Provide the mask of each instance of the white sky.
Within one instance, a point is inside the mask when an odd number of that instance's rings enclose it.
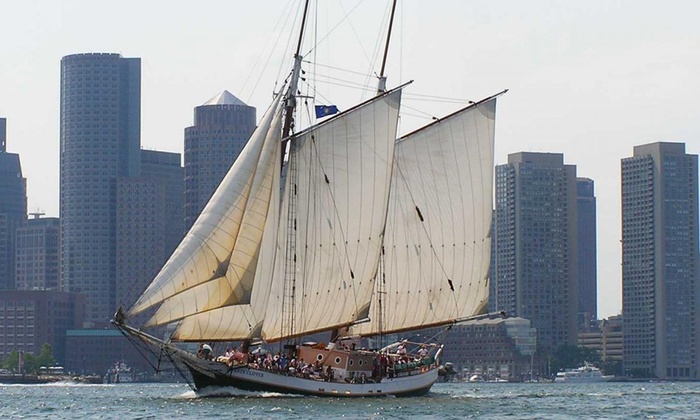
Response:
[[[600,318],[616,314],[621,311],[620,234],[620,159],[631,156],[633,146],[656,141],[685,142],[688,154],[700,152],[700,47],[700,1],[601,0],[575,1],[541,0],[400,0],[388,66],[389,87],[411,79],[415,80],[404,96],[403,106],[408,115],[401,121],[401,133],[431,120],[418,115],[441,116],[459,108],[458,104],[415,99],[420,95],[477,100],[507,88],[511,91],[499,100],[497,121],[496,164],[506,163],[508,154],[523,151],[564,153],[565,162],[578,166],[578,175],[595,179],[598,208],[598,296]],[[3,0],[0,30],[0,116],[8,118],[8,151],[20,154],[24,175],[28,180],[29,209],[58,217],[59,177],[59,88],[60,60],[63,55],[87,52],[115,52],[142,59],[142,147],[182,153],[184,128],[192,124],[193,108],[225,89],[257,108],[259,119],[270,101],[275,82],[289,71],[291,52],[272,51],[271,44],[286,45],[291,30],[285,26],[282,11],[298,0],[241,1],[225,0],[177,1]],[[308,59],[366,74],[379,71],[379,64],[373,61],[388,11],[386,0],[324,0],[315,31],[322,43]],[[344,110],[370,93],[338,87],[336,81],[316,84],[321,103],[334,103]],[[325,37],[340,22],[342,11],[353,12]],[[358,77],[348,73],[335,73],[336,78]],[[364,81],[373,86],[377,83],[371,78]]]

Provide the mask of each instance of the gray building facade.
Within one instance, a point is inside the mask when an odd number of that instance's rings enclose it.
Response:
[[[0,118],[0,290],[11,290],[16,288],[15,274],[16,230],[26,219],[27,215],[27,204],[26,181],[22,174],[19,154],[7,153],[6,118]]]
[[[4,359],[13,351],[22,351],[38,355],[43,344],[47,343],[52,346],[54,356],[58,363],[64,363],[66,359],[65,343],[67,330],[80,327],[84,319],[84,296],[78,294],[55,291],[7,291],[0,294],[0,359]]]
[[[184,155],[185,179],[185,228],[189,230],[244,147],[256,124],[256,108],[247,105],[226,90],[194,110],[194,126],[185,128]]]
[[[119,178],[117,185],[117,249],[116,300],[117,306],[123,306],[128,309],[145,289],[163,265],[182,238],[183,234],[183,169],[181,165],[181,155],[176,153],[141,150],[141,176],[136,178]]]
[[[633,157],[622,159],[622,265],[624,336],[623,366],[627,375],[668,379],[700,379],[700,283],[698,269],[698,156],[685,154],[685,144],[659,142],[634,147]]]
[[[537,332],[538,351],[551,354],[561,345],[576,345],[577,334],[578,290],[578,252],[576,198],[576,166],[563,164],[563,154],[523,152],[509,155],[507,164],[496,166],[496,207],[494,227],[492,236],[494,255],[492,259],[489,308],[493,311],[505,311],[510,315],[529,319]]]
[[[16,289],[21,290],[59,290],[60,252],[60,222],[58,218],[40,218],[38,214],[34,214],[35,217],[28,220],[16,230],[17,243],[16,252]]]
[[[61,60],[60,129],[60,213],[61,235],[61,290],[83,293],[86,297],[86,320],[93,322],[109,321],[115,310],[116,242],[116,194],[118,178],[138,176],[140,163],[140,58],[123,58],[120,54],[97,53],[68,55]]]
[[[588,178],[578,178],[576,182],[577,190],[577,214],[578,262],[579,302],[578,306],[579,330],[584,331],[594,328],[597,323],[597,269],[596,200],[594,186],[594,181]]]

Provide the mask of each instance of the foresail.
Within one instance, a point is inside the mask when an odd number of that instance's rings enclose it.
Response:
[[[261,239],[271,195],[273,173],[279,161],[274,161],[279,149],[281,112],[279,98],[275,100],[252,136],[186,237],[146,291],[130,311],[129,315],[136,314],[154,305],[163,303],[147,325],[164,324],[183,317],[223,306],[249,302]]]
[[[279,224],[280,194],[280,188],[272,188],[269,207],[255,273],[254,287],[251,293],[250,303],[227,306],[189,316],[180,321],[171,339],[178,341],[227,341],[251,339],[260,337],[262,325],[269,297],[275,256],[278,250],[277,241],[278,237],[277,233]],[[275,162],[272,181],[272,185],[280,186],[280,161],[281,147],[276,147]]]
[[[492,213],[492,189],[494,166],[494,133],[496,96],[448,116],[397,141],[395,147],[394,169],[391,188],[384,245],[383,270],[386,284],[379,285],[372,304],[371,322],[353,327],[350,334],[371,335],[418,328],[422,326],[439,325],[476,314],[485,308],[488,297],[488,273],[490,261],[490,228]]]
[[[263,339],[270,341],[346,325],[367,316],[381,246],[385,221],[401,90],[395,90],[372,100],[293,137],[282,211],[291,211],[291,217],[281,217],[279,246],[271,296],[263,326]],[[293,248],[285,246],[289,228],[295,229]],[[294,288],[290,287],[290,275],[295,277]]]

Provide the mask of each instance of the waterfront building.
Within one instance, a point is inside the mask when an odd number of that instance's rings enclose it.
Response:
[[[673,380],[700,379],[700,290],[698,246],[698,155],[685,154],[685,143],[658,142],[634,147],[633,157],[622,159],[622,271],[624,330],[624,370],[627,375]]]
[[[117,189],[116,288],[116,304],[128,309],[145,289],[163,265],[183,236],[183,169],[181,165],[181,154],[175,153],[141,150],[141,176],[132,178],[120,178],[117,183]]]
[[[66,362],[65,339],[67,330],[80,327],[84,319],[85,299],[82,295],[57,291],[3,291],[0,295],[0,359],[4,359],[13,351],[21,351],[38,355],[44,343],[51,344],[54,356],[58,363]]]
[[[202,105],[194,109],[194,126],[185,128],[184,141],[185,193],[185,229],[189,230],[245,145],[256,124],[256,109],[246,104],[227,91],[223,91]]]
[[[531,325],[530,321],[522,318],[509,318],[474,321],[454,325],[440,340],[445,345],[442,360],[453,364],[456,371],[462,374],[463,379],[467,379],[472,375],[481,375],[485,381],[498,378],[511,381],[521,381],[530,378],[533,367],[533,358],[536,348],[536,331]],[[536,368],[541,370],[541,365]]]
[[[504,311],[510,315],[529,319],[537,332],[538,350],[552,354],[560,345],[576,345],[578,302],[578,251],[576,197],[576,166],[563,164],[563,154],[523,152],[509,155],[507,164],[496,166],[496,211],[492,238],[494,253],[492,260],[489,305],[490,311]]]
[[[140,161],[140,58],[125,58],[118,54],[100,53],[66,55],[61,61],[60,128],[60,166],[61,290],[84,293],[86,297],[86,319],[95,322],[106,322],[114,315],[116,287],[116,239],[117,179],[139,176]]]
[[[40,218],[41,213],[32,213],[33,217],[16,229],[16,289],[21,290],[59,290],[59,274],[60,264],[59,257],[60,223],[58,218]]]
[[[597,351],[600,355],[603,362],[608,362],[613,361],[618,362],[622,362],[623,358],[623,317],[620,315],[616,316],[612,316],[607,319],[597,321],[597,327],[584,331],[578,333],[578,345]]]
[[[15,276],[16,230],[27,217],[27,206],[26,179],[23,178],[19,155],[7,152],[6,118],[0,118],[0,290],[10,290],[15,288]]]
[[[153,365],[158,364],[157,360],[146,359],[142,353],[120,332],[114,328],[107,328],[71,329],[65,332],[65,346],[67,355],[64,364],[66,370],[83,375],[105,375],[108,370],[120,362],[124,362],[135,373],[154,373]],[[165,357],[160,367],[163,368],[168,361]]]
[[[578,307],[579,331],[584,331],[589,329],[597,323],[597,265],[596,206],[596,198],[594,192],[594,181],[588,178],[577,178],[576,184],[577,188],[577,196],[576,200],[577,206],[578,270],[578,279],[579,285],[578,292]]]

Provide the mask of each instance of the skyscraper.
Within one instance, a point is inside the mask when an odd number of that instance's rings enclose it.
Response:
[[[96,53],[68,55],[61,60],[60,139],[60,211],[61,233],[61,287],[66,291],[86,294],[86,320],[91,321],[108,321],[114,313],[115,299],[116,190],[118,178],[138,176],[140,163],[140,58],[122,58],[119,54]]]
[[[505,311],[510,315],[530,319],[537,332],[538,349],[552,354],[560,345],[575,345],[577,337],[578,285],[576,195],[576,166],[563,164],[563,154],[523,152],[509,155],[507,164],[496,166],[496,217],[492,239],[495,243],[490,288],[490,309],[494,311]]]
[[[16,229],[27,218],[27,205],[26,180],[22,175],[19,154],[7,153],[6,118],[0,118],[0,290],[15,289],[15,253]]]
[[[141,150],[141,176],[136,178],[120,178],[117,183],[117,247],[116,304],[129,308],[152,280],[182,238],[184,230],[183,205],[183,171],[180,154],[146,150]]]
[[[597,291],[596,222],[596,198],[594,192],[594,181],[588,178],[577,178],[577,204],[578,254],[579,310],[579,330],[586,330],[597,324]]]
[[[623,366],[628,375],[671,379],[700,379],[700,290],[698,246],[698,156],[685,154],[685,144],[659,142],[634,147],[633,157],[622,159],[622,262],[624,341]]]
[[[245,145],[256,124],[256,108],[247,105],[226,90],[202,105],[195,108],[194,115],[194,125],[185,129],[184,165],[185,169],[185,229],[190,228]]]

